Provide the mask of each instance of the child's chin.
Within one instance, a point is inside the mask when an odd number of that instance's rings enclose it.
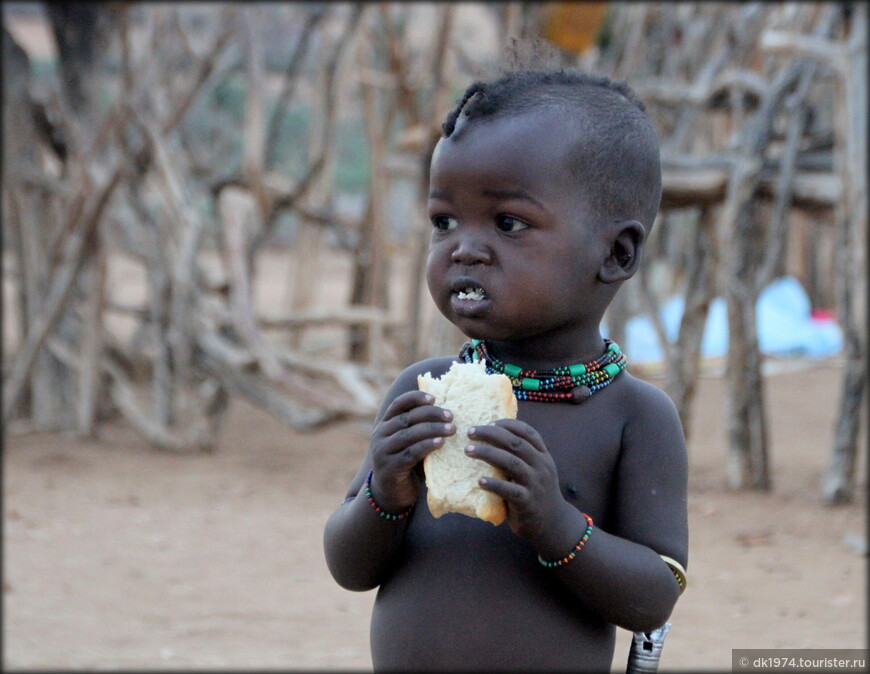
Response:
[[[461,299],[455,294],[450,297],[450,308],[452,315],[459,319],[477,319],[485,317],[491,309],[492,303],[489,298],[479,299]]]

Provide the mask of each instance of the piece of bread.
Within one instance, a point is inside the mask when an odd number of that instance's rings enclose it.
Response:
[[[517,402],[509,378],[502,374],[487,374],[483,363],[456,363],[438,380],[428,373],[418,376],[418,389],[435,396],[435,405],[452,411],[456,434],[446,438],[443,446],[424,457],[424,471],[428,490],[427,503],[432,515],[437,518],[448,512],[455,512],[482,519],[495,525],[502,523],[507,515],[506,505],[500,497],[479,487],[478,481],[483,475],[504,479],[504,473],[484,461],[468,457],[463,450],[470,442],[467,432],[470,427],[489,424],[499,419],[517,417]]]

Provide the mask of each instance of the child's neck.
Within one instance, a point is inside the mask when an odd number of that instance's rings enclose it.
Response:
[[[543,341],[539,339],[514,341],[500,341],[486,340],[491,353],[503,361],[530,370],[544,370],[591,361],[601,356],[605,350],[605,342],[597,329],[595,332],[582,336],[575,335],[569,340],[549,340]]]

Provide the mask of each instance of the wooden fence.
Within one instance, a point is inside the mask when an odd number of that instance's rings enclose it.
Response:
[[[700,364],[700,342],[710,302],[721,293],[727,300],[730,335],[727,366],[729,474],[733,487],[770,489],[762,362],[756,336],[755,302],[766,283],[787,272],[801,278],[816,305],[834,309],[845,334],[842,399],[823,496],[832,503],[851,499],[866,374],[864,322],[866,229],[866,9],[862,3],[425,3],[238,5],[45,4],[57,48],[57,75],[41,76],[4,22],[4,161],[3,188],[5,316],[14,327],[4,360],[3,419],[11,433],[32,429],[92,433],[101,421],[119,414],[154,444],[169,449],[212,448],[228,401],[240,395],[296,429],[312,429],[349,415],[370,419],[391,376],[413,359],[454,349],[461,336],[427,308],[422,272],[428,234],[424,205],[428,162],[442,119],[468,81],[493,68],[506,41],[543,35],[562,47],[559,59],[627,81],[646,103],[662,140],[664,183],[662,209],[639,280],[626,286],[606,316],[617,342],[631,314],[647,310],[668,349],[665,385],[687,426]],[[364,144],[364,172],[355,209],[342,206],[348,149],[347,128]],[[286,260],[286,299],[264,311],[257,300],[266,257]],[[111,281],[119,257],[142,269],[145,287],[140,303],[122,301]],[[686,298],[677,341],[666,340],[657,307],[673,292]],[[333,306],[317,305],[318,288],[332,281],[344,263],[343,301]],[[307,336],[324,329],[340,336],[330,349],[314,352]],[[565,38],[570,20],[586,27],[581,40]],[[306,128],[294,133],[286,126],[302,110]],[[120,319],[133,324],[125,336],[113,327]]]

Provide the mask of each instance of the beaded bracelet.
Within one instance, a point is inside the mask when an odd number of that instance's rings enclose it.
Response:
[[[384,511],[381,508],[376,502],[372,494],[370,486],[373,473],[374,472],[370,470],[363,485],[368,501],[373,510],[381,517],[388,520],[401,520],[407,518],[413,509],[414,505],[412,504],[400,513],[396,514],[391,514]]]
[[[550,568],[559,567],[566,564],[575,558],[576,554],[583,548],[590,536],[593,528],[593,521],[591,517],[585,513],[582,513],[587,523],[587,527],[584,534],[577,544],[567,556],[561,559],[554,561],[546,561],[538,554],[538,561],[545,567]]]

